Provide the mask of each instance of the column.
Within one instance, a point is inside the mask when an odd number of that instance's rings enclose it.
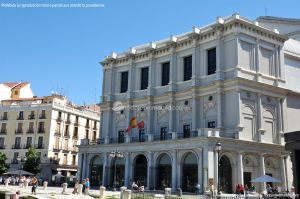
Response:
[[[175,84],[174,84],[176,80],[177,63],[176,47],[176,43],[173,43],[171,49],[172,54],[171,54],[170,71],[170,76],[169,91],[174,92],[176,88],[175,89]]]
[[[284,80],[285,78],[285,72],[284,67],[285,69],[284,65],[285,67],[284,60],[284,53],[283,46],[279,46],[278,52],[279,50],[279,75],[280,79]]]
[[[221,129],[223,125],[222,122],[222,98],[223,90],[220,88],[218,88],[217,91],[217,128]]]
[[[264,154],[260,154],[259,157],[259,166],[260,176],[265,175],[265,165],[264,158]],[[261,191],[265,191],[266,189],[266,183],[260,183],[261,187],[260,189]]]
[[[129,179],[130,177],[130,173],[129,175],[130,171],[130,160],[131,162],[130,158],[130,154],[131,153],[127,152],[125,154],[125,183],[124,183],[126,187],[130,187],[130,182],[129,184],[130,179]]]
[[[175,111],[173,107],[175,104],[175,98],[174,93],[170,93],[169,98],[170,96],[169,100],[170,102],[169,107],[170,105],[169,114],[169,132],[174,132],[175,130],[176,119],[175,115]]]
[[[218,184],[219,178],[218,167],[221,165],[218,165],[219,156],[217,152],[215,150],[214,155],[214,165],[216,165],[214,168],[214,188],[217,189],[218,189]]]
[[[192,86],[196,86],[197,84],[196,78],[197,74],[199,75],[197,71],[197,68],[201,67],[199,65],[199,56],[198,58],[197,54],[199,51],[199,47],[197,45],[197,40],[195,39],[194,38],[193,43],[194,47],[193,45],[192,61]]]
[[[198,101],[196,92],[193,88],[192,101],[192,131],[196,131],[198,127],[198,124],[197,123],[200,117],[198,117],[198,114],[200,110],[199,111],[199,106],[197,101]]]
[[[202,193],[205,189],[203,185],[203,160],[202,155],[203,157],[203,151],[201,150],[202,151],[198,151],[197,155],[198,153],[198,183],[200,186],[200,193]]]
[[[177,150],[173,150],[172,155],[172,191],[175,191],[177,187],[176,177],[177,169]]]
[[[154,182],[153,184],[154,178],[154,172],[153,168],[154,170],[153,153],[154,152],[150,151],[148,153],[148,160],[147,164],[148,166],[147,170],[148,168],[147,175],[147,188],[150,190],[154,188]]]
[[[108,154],[106,153],[102,154],[104,155],[103,170],[102,183],[103,186],[106,186],[107,184],[107,178],[108,172],[107,174],[107,169],[106,169],[108,165]]]
[[[259,49],[260,51],[259,46],[259,44],[260,40],[258,39],[256,39],[255,48],[255,59],[256,57],[255,61],[256,69],[256,73],[260,73],[260,56]],[[257,77],[258,78],[257,81],[259,81],[259,78]],[[259,76],[259,74],[256,75]]]
[[[136,66],[134,60],[134,55],[131,55],[130,61],[131,67],[129,71],[128,84],[127,98],[129,99],[132,98],[132,93],[135,89],[135,84],[136,86],[135,79],[135,72],[136,72],[135,70]]]
[[[283,117],[282,119],[281,108],[281,98],[277,98],[277,130],[278,128],[277,133],[277,140],[280,145],[281,143],[281,137],[283,133],[282,129]]]
[[[262,133],[264,132],[262,128],[262,109],[261,94],[259,93],[257,93],[257,121],[258,137],[258,141],[261,142],[262,142]]]
[[[112,61],[109,65],[109,69],[107,70],[111,73],[109,75],[110,79],[108,80],[111,80],[106,82],[109,83],[108,86],[108,95],[109,99],[107,100],[111,101],[111,96],[114,91],[114,87],[113,86],[115,85],[114,78],[115,74],[113,73],[115,72],[114,69],[114,62]]]
[[[85,174],[86,166],[86,153],[83,153],[82,156],[82,166],[81,175],[81,179],[85,179],[86,178]]]
[[[153,120],[154,116],[154,110],[152,110],[153,103],[153,99],[150,95],[149,98],[148,102],[147,117],[147,129],[146,134],[153,134],[154,132],[154,126],[153,122],[154,118]]]
[[[285,156],[281,156],[280,159],[280,163],[281,179],[281,183],[282,191],[283,191],[287,190],[286,177],[286,168],[285,166],[286,158]]]
[[[155,87],[155,77],[156,61],[154,56],[155,56],[153,52],[152,52],[150,56],[151,56],[150,59],[149,73],[148,82],[149,80],[148,86],[149,84],[148,89],[148,93],[146,93],[150,96],[153,95],[153,87]]]
[[[242,152],[238,152],[237,155],[237,177],[238,181],[237,179],[238,184],[244,184],[243,169],[243,156]]]
[[[217,54],[216,61],[216,80],[222,80],[223,78],[223,74],[221,73],[223,73],[222,69],[223,69],[222,65],[224,64],[224,46],[222,33],[219,30],[218,33],[218,37],[217,35],[218,39],[216,49],[216,56]]]

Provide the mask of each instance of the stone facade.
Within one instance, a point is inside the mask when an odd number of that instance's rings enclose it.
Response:
[[[268,173],[282,182],[275,184],[284,190],[292,184],[291,164],[289,154],[285,149],[283,136],[285,132],[300,128],[300,124],[295,119],[300,112],[299,90],[293,85],[299,84],[299,80],[292,77],[299,72],[300,52],[289,53],[287,42],[293,46],[298,46],[297,41],[288,38],[275,29],[271,29],[256,21],[252,21],[235,14],[225,18],[218,17],[214,23],[202,28],[195,28],[190,32],[164,40],[132,48],[121,54],[113,53],[101,62],[103,69],[101,116],[102,120],[98,145],[87,145],[85,140],[80,146],[79,156],[80,178],[91,177],[95,185],[113,186],[115,179],[117,186],[130,186],[133,181],[138,181],[148,189],[161,189],[167,186],[174,190],[179,187],[191,192],[196,184],[200,185],[202,191],[208,190],[213,184],[216,189],[219,179],[222,192],[234,192],[236,184],[250,184],[250,180]],[[146,124],[142,132],[135,128],[123,138],[124,131],[133,117]],[[166,62],[170,63],[169,84],[162,87],[163,66]],[[185,57],[192,57],[192,73],[190,79],[185,80]],[[148,67],[148,88],[141,90],[141,74],[144,67]],[[128,70],[128,92],[121,93],[123,74]],[[215,50],[215,71],[210,74],[211,49]],[[123,153],[124,157],[115,159],[109,155],[113,150]],[[214,148],[217,141],[223,145],[219,157]],[[265,190],[263,184],[255,184],[259,191]],[[216,168],[220,159],[220,175]],[[142,168],[148,171],[143,173]]]

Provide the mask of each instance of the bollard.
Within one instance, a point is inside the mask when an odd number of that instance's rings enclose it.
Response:
[[[7,179],[5,179],[5,188],[8,188],[9,180]]]
[[[177,188],[176,191],[178,197],[182,197],[182,189],[181,188]]]
[[[106,187],[102,186],[100,186],[100,199],[105,199],[105,197]]]
[[[28,182],[27,178],[24,182],[24,188],[27,189],[28,187]]]
[[[63,189],[62,194],[66,194],[67,192],[67,183],[63,183]]]
[[[10,192],[6,192],[5,195],[5,199],[12,199],[16,197],[16,193]]]
[[[124,199],[124,195],[125,191],[127,188],[128,187],[122,186],[120,189],[120,199]]]
[[[171,188],[165,188],[165,196],[168,197],[171,195]]]
[[[43,190],[47,190],[47,187],[48,183],[49,182],[45,181],[43,183]]]
[[[83,185],[81,184],[79,184],[78,189],[78,194],[82,194]]]
[[[132,191],[127,189],[127,190],[124,191],[124,199],[131,199],[131,197]]]

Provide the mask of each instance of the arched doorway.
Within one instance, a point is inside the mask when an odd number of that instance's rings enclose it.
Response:
[[[124,186],[125,174],[125,158],[118,158],[115,160],[116,159],[112,159],[111,170],[111,181],[110,186],[113,187],[114,187],[114,180],[116,180],[116,188],[120,188],[120,187]],[[116,164],[115,166],[115,162],[116,160]],[[116,174],[116,179],[115,177]]]
[[[232,169],[229,158],[225,155],[221,157],[220,162],[220,190],[225,193],[232,193]]]
[[[159,157],[158,162],[158,171],[156,187],[157,189],[162,190],[167,187],[171,187],[172,175],[172,166],[170,157],[166,154],[163,154],[163,155]]]
[[[103,170],[103,158],[99,156],[95,156],[91,161],[90,176],[90,180],[91,186],[99,186],[103,184],[102,182]]]
[[[195,190],[195,186],[197,185],[198,181],[198,170],[197,157],[192,153],[188,153],[185,157],[183,162],[182,173],[182,187],[183,191],[190,192],[194,192]]]
[[[135,165],[134,176],[134,180],[138,185],[139,186],[146,186],[147,184],[147,170],[148,172],[147,165],[147,160],[145,156],[144,155],[140,155],[136,158]]]

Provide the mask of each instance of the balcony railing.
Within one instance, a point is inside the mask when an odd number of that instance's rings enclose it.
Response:
[[[71,122],[71,120],[69,119],[67,119],[66,124],[70,124]]]
[[[97,127],[96,124],[93,128],[93,130],[97,130]]]
[[[61,149],[62,148],[58,145],[54,145],[53,148],[54,151],[60,151]]]
[[[86,123],[85,128],[90,128],[90,124],[88,123]]]
[[[17,159],[12,159],[11,162],[11,164],[18,164],[19,163]]]
[[[75,126],[79,126],[80,124],[78,120],[76,120],[74,124]]]
[[[7,129],[1,129],[0,132],[0,134],[7,134]]]
[[[73,135],[73,137],[71,137],[75,140],[78,140],[78,133],[77,135]]]
[[[17,120],[24,120],[24,117],[23,116],[19,116],[18,115]]]
[[[68,138],[69,140],[70,136],[70,133],[66,132],[68,133],[65,132],[63,136],[65,137],[63,138]]]
[[[0,145],[0,150],[5,149],[7,147],[4,145]]]
[[[32,145],[32,144],[25,144],[23,147],[23,149],[28,149],[33,146]]]
[[[34,133],[34,129],[33,128],[29,128],[27,131],[27,134],[33,134]]]
[[[53,164],[59,164],[60,160],[61,159],[50,158],[50,162]]]
[[[56,136],[60,137],[61,135],[61,133],[57,131],[53,134]]]
[[[35,119],[35,115],[33,113],[32,115],[28,115],[28,120],[30,120]]]
[[[21,144],[17,144],[19,145],[12,145],[12,149],[21,149],[21,147],[22,149]]]
[[[45,133],[45,129],[43,128],[38,128],[38,133]]]
[[[8,120],[8,117],[6,116],[1,116],[0,119],[2,121]]]
[[[16,129],[15,132],[15,134],[23,134],[23,129]]]
[[[37,149],[44,149],[44,144],[36,144],[35,147]]]
[[[46,119],[46,114],[41,114],[39,117],[39,119]]]
[[[60,122],[58,123],[62,122],[61,116],[60,118],[59,116],[56,120],[56,122]]]

